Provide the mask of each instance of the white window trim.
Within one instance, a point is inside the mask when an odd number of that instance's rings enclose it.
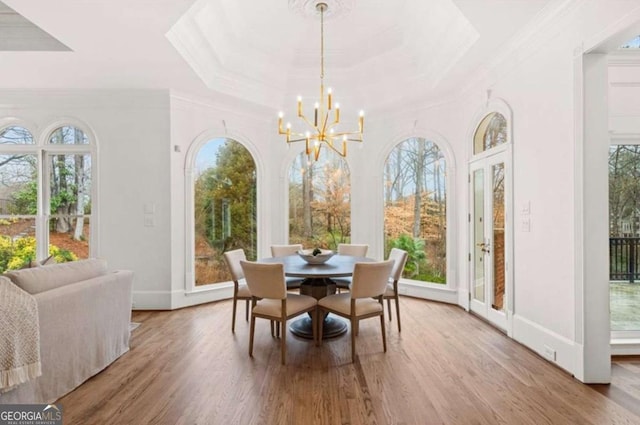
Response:
[[[0,154],[24,153],[37,156],[38,172],[37,215],[19,216],[34,219],[36,227],[36,257],[39,261],[48,257],[49,235],[47,228],[50,217],[50,206],[45,198],[46,190],[50,185],[50,179],[48,171],[48,164],[44,162],[49,155],[64,154],[72,155],[77,154],[88,154],[91,158],[91,201],[92,213],[83,217],[89,218],[90,226],[89,257],[98,257],[99,238],[98,213],[99,209],[98,192],[98,169],[97,138],[90,127],[74,118],[67,117],[55,120],[40,131],[34,131],[35,126],[18,118],[12,117],[0,119],[0,129],[11,127],[21,127],[30,131],[34,144],[12,145],[0,145]],[[83,131],[89,142],[83,145],[50,144],[49,139],[56,128],[65,127],[75,127]]]
[[[195,189],[194,185],[195,163],[198,154],[202,147],[212,140],[220,138],[229,139],[241,144],[251,155],[256,168],[256,239],[257,257],[261,258],[261,240],[260,229],[264,228],[263,224],[262,203],[260,199],[262,193],[261,188],[264,171],[264,167],[257,152],[255,145],[247,137],[237,133],[229,132],[227,128],[213,128],[202,133],[190,144],[185,157],[184,176],[185,198],[185,260],[184,291],[186,295],[215,291],[232,286],[232,281],[217,282],[195,286],[195,243],[194,212]]]
[[[445,172],[446,210],[446,284],[436,283],[403,278],[402,282],[415,286],[419,286],[438,291],[454,291],[458,287],[456,254],[457,250],[457,222],[454,214],[456,201],[455,188],[456,165],[452,147],[444,137],[438,133],[428,129],[417,126],[411,132],[403,133],[394,138],[392,143],[383,150],[379,162],[378,169],[383,171],[387,159],[393,150],[401,143],[411,138],[421,138],[436,144],[444,157],[446,166]],[[382,209],[379,223],[380,247],[384,248],[384,206],[383,191],[380,191]],[[430,291],[414,291],[410,295],[440,301],[439,297],[433,297]],[[380,172],[379,187],[384,187],[384,172]],[[409,287],[408,285],[405,293],[409,295]],[[404,292],[401,287],[400,294]]]

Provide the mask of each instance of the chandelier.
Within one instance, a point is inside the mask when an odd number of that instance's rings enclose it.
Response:
[[[306,153],[311,160],[312,154],[315,161],[319,158],[321,146],[326,146],[345,158],[347,154],[347,141],[362,142],[362,137],[364,121],[364,112],[360,111],[357,131],[344,132],[336,131],[340,121],[340,104],[333,103],[332,88],[327,88],[325,98],[324,79],[324,14],[328,7],[326,3],[318,2],[315,9],[320,13],[320,90],[320,100],[314,104],[313,120],[308,119],[304,112],[301,95],[297,97],[297,115],[304,123],[308,130],[304,132],[293,131],[290,122],[283,128],[283,112],[279,112],[278,133],[286,136],[286,143],[306,141]]]

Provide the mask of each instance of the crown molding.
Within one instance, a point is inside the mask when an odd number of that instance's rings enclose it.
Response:
[[[588,0],[557,0],[549,3],[526,25],[511,39],[507,45],[495,58],[479,68],[475,78],[471,78],[464,89],[460,91],[461,95],[475,89],[484,81],[496,78],[517,64],[522,62],[532,54],[537,51],[562,30],[561,26],[556,26],[557,22],[584,4]]]

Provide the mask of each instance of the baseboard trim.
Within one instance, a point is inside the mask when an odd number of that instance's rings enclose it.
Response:
[[[577,377],[576,370],[576,360],[577,356],[576,352],[579,348],[574,341],[553,332],[534,322],[514,313],[513,318],[513,339],[526,346],[550,362],[556,365]]]
[[[458,305],[458,295],[457,290],[446,288],[437,287],[427,284],[414,283],[410,281],[400,281],[398,288],[399,294],[402,295],[436,301]]]
[[[611,355],[636,355],[640,354],[640,339],[634,339],[631,338],[627,339],[611,339]]]
[[[174,291],[172,294],[172,308],[175,309],[181,308],[217,301],[233,298],[233,283],[218,283],[220,284],[211,285],[191,292],[181,291]]]
[[[140,291],[134,290],[132,293],[132,310],[171,310],[171,291]]]

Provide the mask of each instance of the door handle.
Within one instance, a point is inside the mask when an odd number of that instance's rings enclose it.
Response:
[[[476,244],[479,248],[480,246],[481,251],[488,254],[490,251],[490,245],[491,244],[482,242]]]

